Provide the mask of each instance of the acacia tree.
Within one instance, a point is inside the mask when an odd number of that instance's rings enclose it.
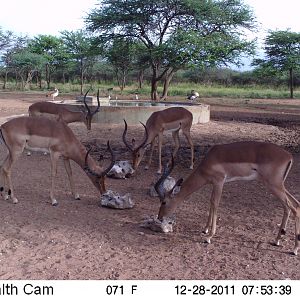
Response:
[[[62,45],[62,40],[54,36],[50,35],[39,35],[29,42],[29,46],[30,52],[42,55],[45,57],[45,77],[48,89],[50,89],[51,81],[51,76],[54,70],[58,67],[59,61],[59,55],[61,54],[63,46]],[[41,88],[41,75],[39,74],[39,78],[40,86]]]
[[[42,55],[30,52],[28,49],[24,49],[20,51],[11,55],[11,62],[10,64],[16,73],[17,77],[19,77],[21,81],[21,87],[22,89],[26,89],[29,83],[30,84],[31,82],[33,77],[36,73],[40,72],[44,65],[46,61],[44,56]]]
[[[126,78],[129,71],[133,69],[134,65],[136,49],[136,45],[131,40],[127,40],[123,38],[115,39],[109,48],[106,52],[106,56],[111,65],[113,66],[121,92],[123,91],[126,85]],[[119,54],[122,53],[122,55]]]
[[[0,60],[0,64],[2,65],[4,76],[4,80],[2,88],[6,90],[7,78],[8,80],[8,76],[9,72],[17,74],[15,66],[13,66],[13,56],[21,51],[26,48],[28,44],[28,40],[29,40],[27,36],[17,36],[8,31],[6,35],[5,36],[6,41],[2,43],[0,51],[1,56]]]
[[[269,75],[272,75],[277,73],[288,72],[289,76],[290,98],[293,98],[293,88],[294,84],[293,80],[294,74],[294,70],[300,69],[300,33],[292,32],[288,30],[284,31],[270,31],[268,35],[265,40],[265,44],[264,51],[265,49],[266,59],[256,59],[253,61],[253,65],[258,67],[256,71]]]
[[[63,31],[61,34],[62,39],[65,46],[66,52],[70,57],[70,59],[75,60],[78,64],[80,76],[81,94],[83,94],[83,89],[85,73],[89,65],[89,58],[95,56],[95,48],[93,43],[93,39],[89,37],[87,33],[82,30],[76,31]]]
[[[252,51],[252,44],[242,39],[241,29],[252,29],[255,24],[253,15],[249,7],[244,4],[242,0],[125,0],[103,0],[86,18],[87,29],[96,34],[101,42],[106,42],[120,37],[138,40],[143,43],[145,52],[148,57],[152,72],[151,87],[151,100],[158,100],[158,84],[161,80],[165,80],[165,89],[166,91],[172,77],[178,70],[183,68],[193,61],[201,62],[204,56],[206,61],[213,63],[224,61],[229,57],[233,57],[232,53],[238,55],[245,51]],[[230,40],[234,41],[234,46],[227,44]],[[163,98],[167,95],[165,90]]]

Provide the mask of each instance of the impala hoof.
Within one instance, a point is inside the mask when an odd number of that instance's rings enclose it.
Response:
[[[144,169],[147,170],[149,169],[149,166],[145,166]]]
[[[17,204],[18,203],[18,199],[16,198],[13,199],[13,204]]]
[[[74,198],[76,200],[80,200],[80,198],[79,194],[76,194]]]
[[[52,202],[52,206],[58,206],[58,204],[57,200],[53,200]]]
[[[204,241],[206,242],[204,243],[211,244],[211,238],[209,237],[208,239],[207,237]]]

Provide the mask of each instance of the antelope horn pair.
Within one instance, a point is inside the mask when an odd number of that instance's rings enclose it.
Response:
[[[109,166],[103,171],[100,174],[90,169],[89,165],[88,167],[88,161],[87,163],[88,156],[91,150],[91,147],[87,152],[85,158],[85,164],[84,168],[85,172],[89,174],[98,178],[100,178],[106,176],[107,174],[111,169],[114,166],[115,162],[115,155],[110,146],[110,144],[108,140],[107,143],[107,150],[110,152],[111,156],[111,162]]]
[[[88,113],[88,115],[94,116],[92,115],[95,115],[98,111],[99,113],[100,107],[99,93],[99,89],[98,88],[97,95],[97,107],[94,112],[91,112],[90,108],[89,107],[86,102],[86,98],[88,93],[90,90],[90,89],[85,93],[83,101],[86,109]]]
[[[136,152],[143,147],[144,147],[147,141],[148,137],[148,131],[145,125],[141,122],[140,122],[143,126],[145,130],[145,137],[143,141],[139,146],[134,149],[132,147],[127,141],[126,139],[127,129],[128,128],[126,120],[124,119],[125,126],[124,131],[122,136],[123,140],[124,143],[127,148],[132,152]]]

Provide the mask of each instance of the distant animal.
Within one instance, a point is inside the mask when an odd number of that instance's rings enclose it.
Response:
[[[54,91],[51,92],[46,94],[46,97],[51,97],[53,102],[54,100],[59,94],[59,92],[57,88],[55,88]]]
[[[192,101],[196,100],[199,96],[199,93],[194,90],[190,91],[192,92],[187,96],[187,99]]]

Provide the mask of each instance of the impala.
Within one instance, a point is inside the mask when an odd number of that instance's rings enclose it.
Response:
[[[210,201],[210,207],[208,219],[204,232],[208,234],[206,238],[206,242],[210,243],[216,231],[217,212],[223,188],[224,183],[239,180],[259,180],[283,203],[284,212],[275,243],[278,246],[282,235],[286,234],[286,228],[290,212],[294,213],[295,219],[295,245],[293,253],[296,255],[300,245],[300,202],[288,192],[284,185],[285,180],[291,168],[293,160],[291,154],[275,144],[249,141],[250,142],[237,142],[229,144],[219,145],[213,146],[200,164],[184,182],[181,178],[174,186],[180,186],[180,192],[171,198],[172,190],[166,194],[162,188],[164,180],[170,173],[173,167],[173,161],[171,166],[166,169],[160,179],[155,186],[160,198],[161,202],[158,218],[161,220],[165,217],[171,215],[182,201],[206,184],[212,184],[213,188]]]
[[[88,91],[86,93],[83,100],[85,108],[81,111],[72,111],[68,109],[62,105],[50,102],[38,102],[31,105],[28,110],[30,116],[43,116],[45,117],[63,121],[67,123],[78,122],[83,122],[86,126],[88,130],[91,130],[91,124],[93,116],[98,112],[100,108],[99,95],[99,89],[97,95],[97,100],[98,104],[96,109],[92,112],[86,102],[86,98]]]
[[[148,120],[147,119],[146,125],[142,124],[145,130],[145,133],[143,141],[139,146],[134,149],[135,140],[133,138],[133,147],[128,143],[126,139],[127,129],[127,123],[124,119],[125,124],[125,128],[123,134],[123,141],[126,146],[132,153],[133,169],[137,169],[142,159],[147,145],[151,143],[151,150],[149,158],[147,163],[144,169],[148,169],[151,163],[154,146],[155,138],[158,137],[158,156],[159,162],[158,173],[161,173],[162,168],[161,159],[161,151],[162,147],[163,135],[164,131],[171,131],[175,144],[175,148],[173,152],[173,156],[175,156],[178,150],[180,145],[179,136],[179,131],[182,130],[182,132],[185,136],[190,146],[191,150],[191,160],[190,169],[193,169],[194,161],[194,149],[192,140],[190,134],[190,130],[192,125],[193,117],[192,113],[186,109],[181,107],[172,107],[164,110],[152,113]]]
[[[25,149],[40,151],[47,151],[50,153],[51,167],[51,180],[50,197],[51,201],[54,206],[58,203],[54,195],[54,182],[56,175],[58,158],[62,156],[64,161],[64,165],[70,182],[71,192],[75,199],[79,199],[79,195],[75,193],[74,182],[70,162],[72,160],[78,164],[87,174],[91,181],[101,194],[106,192],[105,183],[105,179],[106,173],[110,170],[114,163],[114,156],[108,142],[108,151],[112,154],[111,163],[109,167],[105,169],[99,166],[93,158],[89,156],[87,151],[84,146],[75,136],[70,128],[63,122],[59,122],[41,117],[19,117],[8,121],[1,126],[0,136],[8,150],[8,154],[1,167],[0,174],[1,191],[7,188],[8,194],[14,203],[19,202],[15,196],[11,178],[11,169],[14,163]]]

